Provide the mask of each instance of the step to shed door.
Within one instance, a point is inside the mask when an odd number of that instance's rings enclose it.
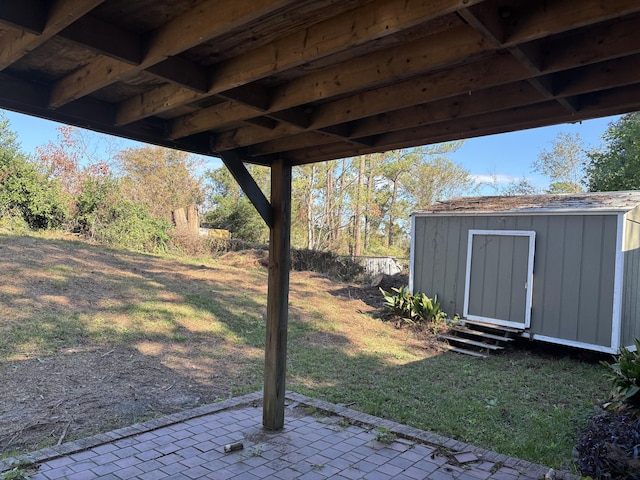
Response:
[[[477,357],[486,358],[489,352],[495,352],[503,350],[515,337],[521,334],[523,330],[510,327],[506,327],[465,319],[463,319],[459,324],[452,327],[447,335],[441,335],[439,339],[446,343],[446,348],[452,351]]]
[[[535,232],[531,231],[470,230],[468,236],[464,307],[464,318],[501,326],[526,329],[530,324],[533,283],[533,274],[535,239]]]

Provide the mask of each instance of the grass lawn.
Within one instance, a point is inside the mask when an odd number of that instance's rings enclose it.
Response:
[[[23,412],[22,423],[56,405],[62,405],[76,428],[67,429],[77,437],[117,426],[133,418],[122,414],[128,386],[137,391],[136,401],[148,392],[150,405],[159,392],[197,399],[191,403],[200,403],[261,390],[266,303],[266,270],[246,254],[231,254],[221,259],[180,259],[120,252],[69,240],[4,235],[0,237],[0,268],[5,272],[0,283],[0,304],[4,313],[0,323],[0,373],[6,381],[0,395],[0,446],[6,452],[34,445],[19,438],[28,430],[1,424],[10,411]],[[426,347],[425,338],[371,317],[371,307],[348,296],[349,287],[308,272],[292,272],[291,283],[287,389],[317,398],[348,405],[355,409],[554,468],[570,468],[576,430],[591,413],[595,402],[604,399],[608,388],[597,361],[562,350],[525,345],[483,361]],[[64,402],[76,383],[87,387],[94,377],[102,389],[113,383],[108,406],[90,403],[106,396],[98,391],[73,404]],[[90,426],[78,420],[83,410],[88,417],[113,408],[119,418]],[[36,445],[53,444],[61,436],[43,434]],[[168,411],[159,405],[140,413],[145,418]],[[24,375],[31,375],[36,386],[24,385]],[[142,368],[127,367],[135,362]]]

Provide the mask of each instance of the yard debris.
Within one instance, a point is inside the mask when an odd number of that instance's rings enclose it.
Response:
[[[242,442],[235,442],[237,443],[227,444],[224,447],[224,451],[225,453],[229,453],[235,451],[242,450],[244,447]]]

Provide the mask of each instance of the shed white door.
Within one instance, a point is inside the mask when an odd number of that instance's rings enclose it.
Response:
[[[504,231],[470,230],[468,240],[464,312],[465,318],[482,321],[493,324],[518,328],[528,328],[530,324],[533,283],[533,271],[535,239],[535,231]]]

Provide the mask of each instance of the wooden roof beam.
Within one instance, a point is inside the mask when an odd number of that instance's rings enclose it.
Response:
[[[609,88],[621,87],[640,83],[640,54],[587,66],[568,71],[558,73],[554,75],[554,82],[557,89],[558,95],[568,96],[579,95]]]
[[[528,3],[525,8],[517,11],[500,10],[496,12],[503,19],[504,31],[503,45],[507,47],[557,34],[569,30],[591,25],[634,13],[640,12],[640,3],[635,0],[582,0],[578,2],[574,0],[557,0],[553,2],[532,1]]]
[[[526,81],[521,81],[510,85],[490,88],[473,92],[471,95],[467,93],[449,98],[369,117],[357,122],[348,135],[348,139],[367,138],[389,132],[429,125],[450,120],[452,117],[457,119],[545,101],[544,97]],[[248,151],[250,156],[256,156],[276,153],[335,142],[335,137],[315,131],[290,136],[250,146]]]
[[[357,123],[349,138],[354,139],[383,135],[398,131],[427,127],[436,130],[439,124],[487,114],[505,109],[523,108],[529,105],[543,103],[549,100],[526,81],[522,81],[511,85],[495,87],[425,104],[394,111],[366,118]],[[625,87],[640,83],[640,55],[581,68],[573,70],[570,77],[575,82],[566,85],[561,94],[567,95],[566,99],[577,107],[574,113],[586,108],[581,102],[594,92],[610,90],[614,87]],[[262,155],[281,154],[287,151],[335,143],[335,139],[312,132],[309,132],[255,145],[249,147],[249,155],[257,157]],[[500,102],[494,100],[499,96]]]
[[[557,98],[549,99],[526,81],[522,81],[510,85],[491,88],[442,100],[406,108],[366,118],[357,123],[350,135],[349,139],[388,134],[390,132],[413,129],[420,127],[438,128],[436,124],[462,118],[473,117],[503,110],[519,108]],[[627,58],[614,60],[561,73],[561,77],[566,77],[563,88],[558,91],[569,102],[577,107],[574,113],[584,108],[580,103],[586,94],[640,83],[640,54]],[[336,143],[334,138],[314,132],[308,132],[249,146],[249,155],[256,156],[280,153],[301,148]],[[540,78],[546,84],[553,84],[552,80]]]
[[[466,22],[478,31],[490,42],[497,48],[503,47],[506,35],[503,23],[511,16],[509,12],[498,10],[488,4],[484,4],[475,7],[461,10],[459,14]],[[508,47],[508,51],[531,73],[532,77],[528,81],[548,99],[554,98],[553,91],[547,83],[537,78],[542,73],[538,62],[532,59],[538,60],[539,56],[530,45],[527,51],[519,45],[513,45]],[[564,97],[555,99],[569,111],[577,110]]]
[[[318,106],[312,116],[312,122],[309,129],[316,130],[351,121],[384,113],[391,109],[398,109],[450,97],[528,78],[529,72],[510,56],[497,56],[484,62],[479,62],[425,75],[389,86],[382,87]],[[274,139],[285,134],[292,134],[288,129],[276,129],[269,131],[248,126],[232,132],[224,132],[214,140],[214,150],[222,151]]]
[[[42,85],[29,82],[22,78],[16,78],[0,72],[0,108],[16,111],[42,118],[46,118],[63,123],[135,140],[205,155],[211,154],[209,136],[197,138],[190,137],[189,142],[164,140],[163,135],[165,127],[165,122],[151,119],[131,125],[124,129],[114,127],[112,121],[114,112],[112,104],[91,98],[84,98],[53,111],[48,106],[49,91]]]
[[[104,21],[90,14],[87,14],[60,32],[59,36],[67,39],[84,46],[100,54],[109,56],[131,65],[137,65],[141,62],[142,56],[142,40],[139,35]]]
[[[539,52],[544,61],[540,70],[545,73],[552,73],[623,56],[627,54],[640,52],[640,43],[636,39],[635,33],[640,29],[640,16],[618,23],[589,28],[572,35],[562,42],[563,49],[548,52],[544,43],[536,42],[520,45],[520,49],[525,52],[532,62],[542,63],[535,58],[535,52]],[[477,71],[474,66],[464,66],[450,70],[448,78],[437,73],[422,77],[425,81],[408,81],[398,86],[402,94],[401,101],[396,104],[400,108],[437,99],[437,95],[445,97],[488,87],[495,84],[495,70]],[[400,94],[396,94],[390,89],[384,87],[349,99],[338,100],[317,107],[310,128],[318,128],[383,113],[395,103]],[[265,142],[293,133],[283,126],[270,131],[247,126],[218,135],[214,143],[216,148],[225,149]],[[499,72],[505,72],[505,80],[509,82],[530,78],[530,74],[525,67],[505,57],[491,60],[489,64]],[[562,88],[563,80],[554,80],[553,76],[536,77],[538,82],[546,82],[546,89],[551,91],[557,96],[555,84]],[[445,83],[443,90],[438,90],[438,83]]]
[[[208,74],[207,70],[188,60],[177,56],[172,56],[148,68],[147,71],[165,80],[182,86],[194,91],[201,93],[208,91]]]
[[[46,17],[46,4],[44,0],[24,0],[20,1],[10,0],[0,0],[0,22],[13,27],[39,36],[43,31],[45,27]]]
[[[394,132],[386,136],[381,136],[375,146],[370,148],[365,147],[355,151],[340,143],[286,153],[285,158],[294,165],[323,161],[376,152],[384,145],[384,150],[396,149],[436,143],[463,138],[469,138],[562,123],[579,121],[587,119],[611,115],[622,112],[640,109],[640,84],[625,89],[600,92],[588,95],[589,102],[578,102],[589,105],[589,109],[570,114],[554,101],[547,101],[543,103],[496,113],[471,117],[463,122],[450,121],[441,123],[435,128],[425,127],[408,131]],[[270,156],[258,157],[258,161],[263,162]],[[424,135],[421,139],[417,139],[416,135]]]
[[[266,77],[345,50],[349,48],[392,35],[398,31],[455,11],[465,6],[475,4],[481,0],[376,0],[363,6],[276,40],[271,43],[222,62],[211,69],[211,83],[208,95],[213,95]],[[163,112],[174,106],[185,104],[203,97],[176,85],[166,85],[121,103],[117,116],[118,124],[124,124]]]
[[[129,75],[150,67],[170,57],[175,56],[205,41],[227,33],[247,22],[276,11],[295,0],[223,0],[208,0],[169,22],[146,36],[144,57],[139,65],[132,65],[111,57],[101,57],[58,81],[51,89],[50,105],[55,108],[94,92]]]
[[[5,33],[0,40],[0,71],[5,69],[25,55],[36,48],[83,16],[105,0],[57,0],[49,2],[30,2],[25,4],[28,8],[40,9],[29,13],[33,18],[46,17],[40,33],[31,33],[33,25],[27,25],[20,29],[13,29]],[[8,10],[4,10],[8,16],[3,18],[0,12],[0,20],[9,23],[17,21],[18,13],[10,14],[10,10],[23,3],[9,0],[3,0],[9,6],[14,5]],[[23,22],[29,23],[28,19]]]
[[[549,99],[532,86],[526,87],[529,79],[506,86],[502,85],[427,103],[380,114],[375,114],[358,122],[347,139],[351,140],[419,127],[430,126],[454,118],[458,119],[513,108],[518,108],[547,100],[557,100],[556,97]],[[539,81],[549,85],[563,84],[556,94],[577,107],[569,114],[583,109],[580,100],[586,94],[616,87],[632,85],[640,82],[640,55],[614,60],[559,73],[562,80],[540,77]],[[304,134],[292,135],[290,131],[288,137],[255,144],[249,148],[250,154],[254,156],[270,154],[287,151],[296,146],[302,148],[301,142],[306,141],[308,147],[331,143],[330,138],[318,134],[312,135]],[[214,148],[218,146],[228,132],[214,141]]]
[[[465,26],[461,28],[453,28],[445,33],[432,37],[427,41],[414,41],[410,46],[395,47],[360,57],[351,61],[338,64],[334,67],[296,79],[271,91],[269,95],[269,108],[262,113],[269,114],[283,111],[319,100],[351,92],[364,87],[371,87],[404,77],[408,77],[432,69],[436,69],[459,62],[487,51],[488,47],[477,33]],[[179,128],[185,124],[185,118],[176,118],[170,132],[173,137],[186,136],[197,132],[220,128],[229,123],[246,120],[245,110],[226,109],[228,115],[223,119],[213,115],[207,116],[205,111],[198,113],[198,128]],[[190,121],[194,114],[186,115]]]
[[[550,39],[543,39],[534,43],[534,47],[539,57],[536,63],[543,73],[554,72],[565,69],[568,63],[578,66],[591,64],[613,59],[632,54],[640,53],[640,41],[638,41],[638,33],[640,29],[640,14],[622,20],[585,28],[575,31],[564,37],[560,42],[554,41],[550,47]],[[528,53],[529,57],[533,57],[533,53]]]

